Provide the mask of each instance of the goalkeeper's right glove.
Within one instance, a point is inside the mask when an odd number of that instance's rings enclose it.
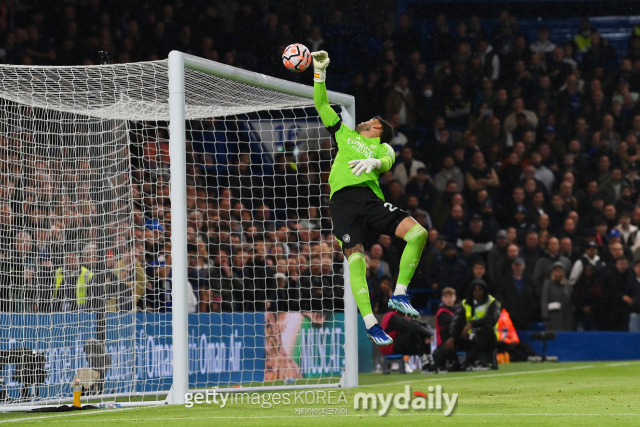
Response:
[[[326,76],[326,71],[325,71],[329,64],[330,60],[327,51],[317,51],[311,53],[313,58],[314,72],[314,82],[325,82]]]
[[[359,177],[364,171],[368,174],[373,170],[379,170],[382,164],[380,160],[373,158],[363,159],[349,161],[349,165],[352,170],[352,174]]]

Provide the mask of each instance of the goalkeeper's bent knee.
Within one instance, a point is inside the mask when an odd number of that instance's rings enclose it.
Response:
[[[427,240],[428,234],[427,230],[419,224],[415,224],[405,235],[403,239],[409,244],[410,243],[420,247],[421,250],[425,245]]]
[[[407,242],[407,244],[402,254],[400,261],[400,266],[397,284],[405,287],[399,287],[399,292],[404,294],[404,291],[409,284],[414,274],[419,262],[424,246],[425,246],[428,234],[426,230],[419,224],[415,224],[405,235],[403,239]]]

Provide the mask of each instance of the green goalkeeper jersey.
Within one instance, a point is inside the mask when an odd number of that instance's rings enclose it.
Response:
[[[379,185],[379,175],[391,169],[395,160],[395,153],[390,145],[380,142],[380,138],[366,138],[345,125],[335,111],[330,107],[326,91],[325,83],[314,82],[314,103],[323,123],[334,138],[338,147],[338,152],[333,164],[329,178],[332,197],[335,192],[345,187],[352,186],[365,186],[370,188],[380,199],[385,200]],[[373,170],[369,173],[362,173],[359,177],[351,173],[349,162],[353,160],[367,159],[374,158],[381,160],[382,165],[379,170]]]

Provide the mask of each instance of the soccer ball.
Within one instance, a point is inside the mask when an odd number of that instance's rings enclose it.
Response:
[[[283,53],[282,57],[284,66],[289,70],[293,72],[302,72],[307,69],[310,64],[312,59],[311,54],[308,48],[300,43],[288,45]]]

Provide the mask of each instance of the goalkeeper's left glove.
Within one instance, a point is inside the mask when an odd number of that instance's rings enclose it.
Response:
[[[378,170],[382,165],[381,161],[377,159],[373,158],[363,159],[349,161],[349,166],[353,169],[351,173],[359,177],[363,172],[370,173],[373,169]]]
[[[326,69],[329,65],[330,61],[327,51],[317,51],[315,52],[310,52],[313,58],[314,72],[314,82],[324,82],[326,78]]]

